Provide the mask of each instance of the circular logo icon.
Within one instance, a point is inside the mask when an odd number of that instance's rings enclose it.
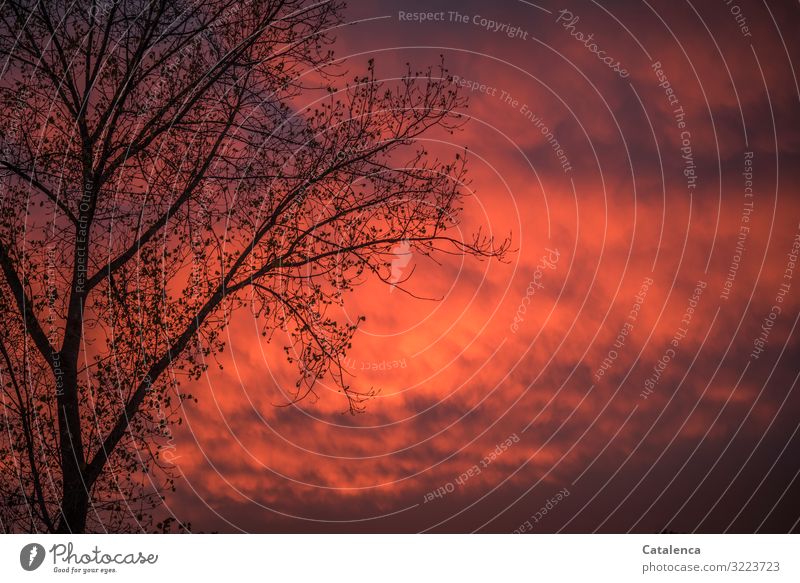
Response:
[[[30,543],[23,547],[20,553],[20,563],[23,569],[27,571],[33,571],[40,567],[45,558],[45,550],[43,546],[37,543]]]

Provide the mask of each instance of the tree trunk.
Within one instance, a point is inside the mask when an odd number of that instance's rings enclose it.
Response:
[[[57,533],[71,533],[76,534],[85,532],[86,521],[89,505],[89,496],[87,490],[89,488],[80,481],[76,484],[67,484],[65,479],[61,505],[61,515],[56,530]]]
[[[56,531],[60,533],[84,533],[89,503],[89,493],[92,481],[88,480],[82,440],[78,387],[76,358],[63,358],[63,381],[62,390],[57,399],[58,407],[59,435],[63,486],[60,508],[61,514]]]

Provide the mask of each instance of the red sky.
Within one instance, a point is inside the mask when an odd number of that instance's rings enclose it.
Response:
[[[295,382],[278,337],[267,345],[248,314],[241,314],[232,326],[223,370],[213,371],[193,389],[201,404],[186,407],[184,425],[176,433],[175,463],[185,479],[167,500],[168,510],[203,531],[474,531],[511,532],[528,522],[533,532],[785,531],[797,529],[800,458],[797,318],[800,301],[800,267],[791,272],[791,246],[799,244],[800,93],[794,63],[799,56],[800,10],[793,2],[614,2],[532,3],[509,0],[501,2],[351,2],[335,48],[354,73],[374,56],[379,77],[401,76],[406,61],[420,68],[444,59],[451,74],[487,87],[471,92],[467,127],[456,135],[431,135],[430,151],[446,156],[468,147],[473,191],[461,221],[464,237],[482,225],[501,237],[511,234],[515,251],[506,264],[447,257],[441,265],[413,256],[404,273],[414,272],[406,286],[425,301],[370,281],[347,298],[347,316],[367,316],[348,359],[356,385],[381,389],[362,415],[349,416],[334,387],[321,387],[318,398],[288,408],[281,389]],[[630,73],[623,79],[570,32],[584,34]],[[400,20],[400,13],[443,11],[443,20],[423,23]],[[536,119],[553,133],[569,163],[566,172]],[[482,23],[483,18],[521,28],[515,39]],[[766,317],[771,325],[762,353],[752,356]],[[563,8],[579,18],[569,29],[556,19]],[[745,158],[752,160],[752,197],[746,191]],[[674,92],[673,105],[654,67],[656,62]],[[723,293],[732,263],[739,265],[727,296]],[[466,23],[449,21],[454,10],[467,17]],[[655,375],[659,378],[651,393],[642,392]],[[689,162],[697,181],[684,175]]]

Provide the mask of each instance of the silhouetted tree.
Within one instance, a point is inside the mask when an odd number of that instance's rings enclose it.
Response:
[[[386,83],[376,80],[371,60],[363,75],[347,79],[330,51],[332,33],[342,22],[341,3],[294,0],[13,0],[4,2],[0,24],[2,130],[0,220],[0,279],[2,419],[0,423],[0,520],[4,531],[74,532],[148,529],[149,512],[177,479],[164,452],[188,384],[202,376],[208,360],[224,348],[221,333],[236,308],[252,309],[266,335],[283,328],[292,336],[286,356],[299,367],[293,400],[310,394],[321,377],[333,376],[353,413],[372,393],[351,388],[340,363],[356,327],[333,317],[331,308],[370,273],[396,286],[391,273],[391,249],[400,242],[424,256],[444,251],[492,258],[503,254],[507,246],[479,233],[468,241],[450,236],[463,200],[464,158],[444,162],[427,153],[415,138],[434,128],[454,131],[463,121],[456,111],[464,104],[442,65]]]

